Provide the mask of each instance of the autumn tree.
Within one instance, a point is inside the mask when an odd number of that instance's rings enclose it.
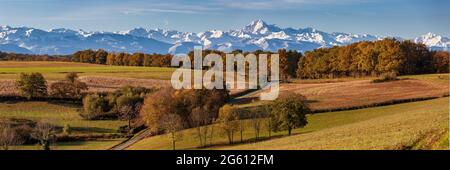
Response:
[[[173,96],[174,90],[171,88],[163,88],[148,96],[147,96],[141,109],[140,116],[145,123],[149,128],[149,129],[155,133],[161,132],[162,130],[162,125],[161,125],[164,114],[173,113],[174,113],[172,105],[175,104],[171,101],[173,98],[172,94]]]
[[[438,51],[433,54],[433,68],[435,69],[434,71],[438,73],[447,73],[449,72],[450,54],[449,52],[443,51]]]
[[[219,124],[219,126],[228,139],[230,144],[234,143],[233,142],[234,133],[238,130],[239,126],[239,115],[238,108],[234,106],[228,105],[224,105],[219,111],[219,115],[217,121]]]
[[[182,133],[178,132],[184,128],[184,123],[180,116],[176,114],[167,113],[165,114],[164,114],[161,120],[161,126],[162,130],[170,136],[172,143],[172,147],[174,151],[176,148],[176,142],[182,139]]]
[[[110,52],[111,53],[108,53],[106,61],[106,65],[114,65],[115,63],[115,59],[116,55],[114,53]]]
[[[131,132],[132,126],[131,124],[132,120],[136,118],[139,113],[140,109],[142,104],[139,102],[125,101],[121,101],[120,102],[125,102],[119,106],[119,117],[122,119],[127,120],[128,124],[128,128],[129,132]],[[118,99],[118,102],[119,102],[119,100],[134,100],[131,98],[126,98],[122,97]]]
[[[83,118],[91,120],[100,118],[98,117],[111,109],[108,101],[104,95],[98,94],[89,94],[91,95],[86,95],[83,99],[82,103],[83,103],[82,113],[80,114]]]
[[[142,66],[143,64],[144,58],[144,54],[140,53],[135,53],[131,55],[130,58],[129,65],[132,66]]]
[[[31,137],[39,141],[39,143],[41,146],[43,150],[50,150],[50,146],[52,142],[56,139],[55,136],[56,132],[55,128],[46,121],[42,121],[38,122],[31,135]]]
[[[141,117],[148,127],[157,132],[161,131],[160,121],[166,113],[176,114],[186,123],[186,127],[194,127],[197,131],[197,137],[200,142],[200,146],[204,146],[207,144],[207,140],[211,138],[211,132],[213,128],[211,126],[207,126],[214,122],[218,116],[219,108],[224,105],[228,98],[228,92],[225,90],[219,90],[215,89],[211,90],[204,89],[198,90],[175,90],[171,88],[164,88],[147,97],[141,110]]]
[[[264,110],[259,107],[251,109],[250,114],[249,112],[250,116],[251,126],[253,129],[255,137],[255,140],[259,140],[260,136],[260,133],[263,126],[264,118],[265,118],[267,114],[264,111]]]
[[[215,121],[215,118],[204,109],[200,107],[195,107],[190,115],[191,124],[195,127],[196,133],[196,137],[199,141],[200,147],[203,147],[207,145],[208,138],[210,138],[210,131],[211,131],[213,127],[208,125]]]
[[[95,54],[95,63],[98,64],[106,64],[107,56],[108,56],[108,52],[104,51],[106,50],[100,49],[96,51]]]
[[[5,123],[0,123],[0,145],[3,149],[4,150],[8,150],[10,146],[18,145],[23,143],[23,141],[21,138],[13,128]]]
[[[280,79],[283,81],[289,81],[290,78],[296,77],[297,63],[298,63],[301,56],[301,53],[299,53],[296,51],[286,51],[285,49],[281,49],[279,50],[278,51],[279,56],[280,74]]]

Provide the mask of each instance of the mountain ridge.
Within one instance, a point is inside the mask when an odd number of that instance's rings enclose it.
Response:
[[[361,41],[375,41],[386,37],[367,34],[354,34],[338,32],[327,33],[310,27],[304,28],[281,28],[276,25],[267,23],[262,20],[254,20],[242,28],[225,31],[214,29],[197,33],[157,28],[155,29],[148,29],[140,27],[125,31],[110,32],[74,30],[62,28],[52,29],[47,31],[28,27],[20,27],[0,26],[0,51],[10,52],[40,54],[70,54],[76,51],[88,49],[104,49],[108,51],[122,52],[167,53],[185,53],[193,49],[194,46],[201,45],[205,48],[226,51],[230,51],[238,49],[246,51],[262,50],[275,51],[281,48],[293,50],[297,50],[302,52],[324,47],[339,46]],[[427,33],[411,40],[417,43],[423,43],[433,50],[447,50],[450,45],[450,38],[431,33]]]

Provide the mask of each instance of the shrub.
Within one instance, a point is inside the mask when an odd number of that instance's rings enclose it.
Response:
[[[71,134],[72,130],[69,124],[65,124],[64,128],[63,129],[63,133],[67,135]]]
[[[18,137],[22,140],[24,144],[33,144],[37,142],[36,140],[31,137],[31,134],[33,130],[36,125],[36,122],[31,120],[25,119],[21,119],[9,118],[11,119],[7,119],[4,121],[0,122],[0,124],[3,124],[8,125],[15,130],[16,133]]]
[[[54,83],[50,86],[51,95],[55,97],[64,98],[81,98],[82,92],[88,90],[88,88],[87,84],[78,80],[78,75],[75,73],[68,73],[65,80]]]
[[[219,115],[217,121],[218,122],[220,127],[223,132],[223,134],[227,136],[230,144],[234,143],[233,142],[234,134],[238,129],[239,131],[239,123],[241,122],[238,122],[239,118],[239,115],[238,108],[234,106],[228,105],[224,105],[219,111]]]
[[[102,96],[98,94],[90,94],[92,95],[87,95],[83,100],[83,111],[81,115],[83,118],[91,120],[96,119],[106,119],[110,117],[110,114],[108,114],[110,108],[108,104],[108,101]]]
[[[0,145],[4,150],[8,150],[10,146],[18,145],[22,143],[23,142],[19,135],[17,134],[16,130],[9,125],[4,124],[0,124]]]
[[[381,77],[372,81],[373,83],[377,83],[386,82],[398,80],[397,75],[397,73],[395,72],[387,72],[389,73],[384,73],[380,76]]]
[[[134,119],[140,110],[140,107],[142,104],[145,96],[154,90],[142,87],[135,87],[127,86],[115,91],[111,93],[98,94],[94,94],[86,95],[83,99],[83,110],[81,114],[83,118],[92,120],[95,119],[113,119],[122,118],[128,120],[130,124],[132,119]]]
[[[19,80],[17,80],[16,85],[17,89],[18,89],[21,96],[25,97],[29,100],[33,98],[47,97],[47,83],[41,73],[33,73],[29,74],[25,73],[21,73],[20,76]]]

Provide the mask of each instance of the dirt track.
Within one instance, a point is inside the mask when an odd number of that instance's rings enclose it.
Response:
[[[134,144],[143,139],[151,135],[151,131],[148,129],[144,129],[144,130],[131,138],[111,148],[110,150],[123,150]]]

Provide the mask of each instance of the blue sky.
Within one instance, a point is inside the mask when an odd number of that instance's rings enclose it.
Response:
[[[213,29],[229,30],[243,27],[253,20],[262,19],[271,24],[275,24],[281,27],[287,27],[300,28],[311,27],[328,32],[366,33],[384,36],[398,36],[410,38],[430,32],[432,32],[449,37],[450,31],[450,1],[444,0],[248,0],[244,1],[234,0],[211,0],[207,1],[193,0],[160,1],[152,0],[134,0],[130,1],[116,0],[0,0],[0,25],[26,26],[44,29],[57,28],[81,29],[91,31],[113,31],[126,30],[137,27],[152,28],[165,28],[185,31],[198,32]]]

